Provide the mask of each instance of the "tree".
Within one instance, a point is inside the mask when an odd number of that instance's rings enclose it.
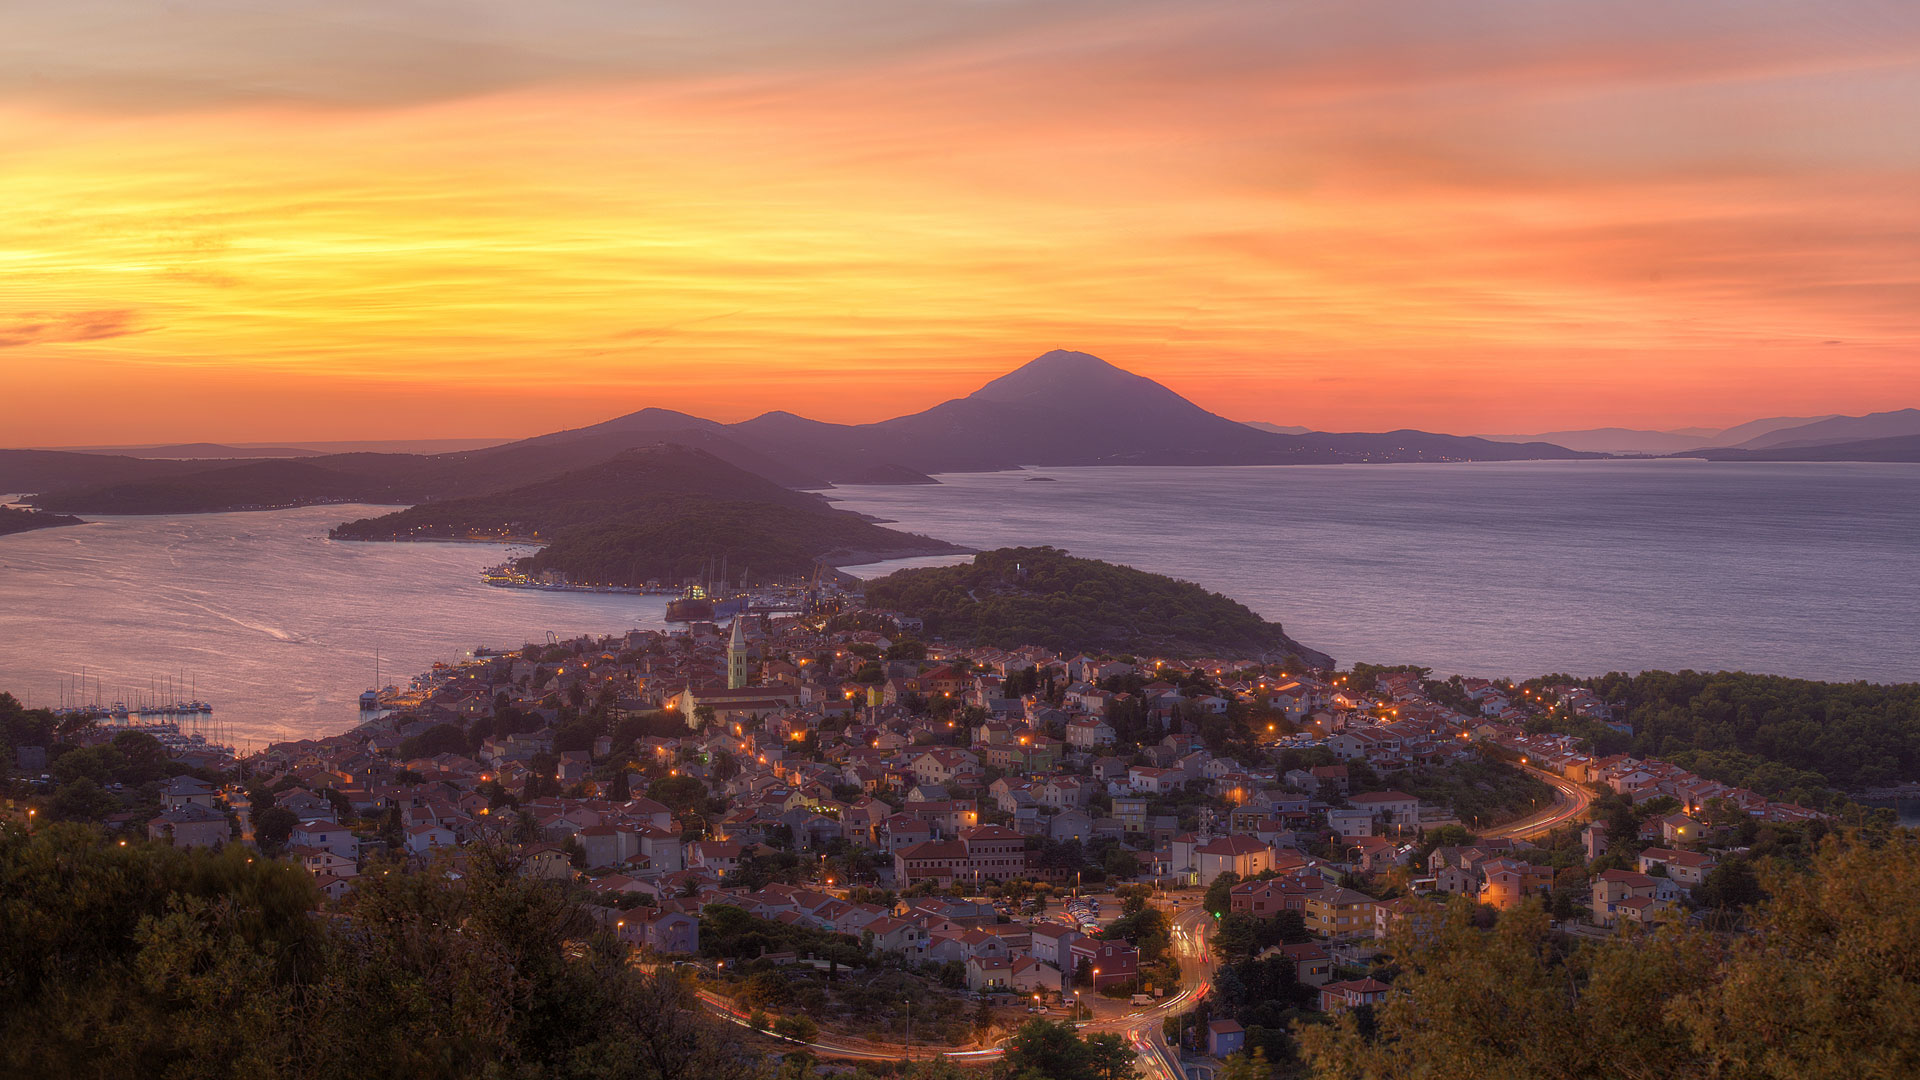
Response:
[[[1714,980],[1718,946],[1705,934],[1677,926],[1605,943],[1562,948],[1548,932],[1546,912],[1534,901],[1504,913],[1489,933],[1474,927],[1470,903],[1455,901],[1437,935],[1404,949],[1393,993],[1367,1017],[1344,1013],[1331,1025],[1296,1025],[1301,1047],[1315,1077],[1404,1076],[1457,1080],[1495,1075],[1531,1075],[1573,1078],[1629,1077],[1674,1078],[1714,1075],[1665,1003],[1703,988]]]
[[[1030,1076],[1047,1080],[1103,1080],[1105,1074],[1097,1070],[1093,1052],[1069,1023],[1034,1019],[1023,1024],[1009,1040],[1003,1060],[1004,1067],[1009,1076],[1025,1080]]]
[[[153,735],[137,731],[126,731],[116,734],[112,741],[112,747],[122,758],[114,779],[125,784],[133,785],[164,780],[168,777],[170,760],[164,746]]]
[[[1107,939],[1129,941],[1139,950],[1142,963],[1149,964],[1158,962],[1171,946],[1171,925],[1165,913],[1156,908],[1144,907],[1136,913],[1124,916],[1108,925],[1100,936]]]
[[[1730,858],[1709,872],[1694,896],[1703,906],[1713,908],[1745,908],[1762,901],[1765,896],[1760,879],[1749,862],[1739,858]]]
[[[89,777],[82,775],[58,788],[50,803],[49,812],[55,820],[86,822],[98,821],[115,811],[120,805],[119,800]]]
[[[298,815],[284,807],[270,806],[264,810],[253,811],[253,824],[256,841],[264,847],[278,848],[287,842],[293,828],[299,824]]]
[[[467,734],[461,727],[447,723],[440,723],[417,735],[408,737],[401,742],[398,751],[400,759],[405,760],[435,756],[442,753],[463,754],[469,750]]]
[[[112,782],[115,774],[124,762],[120,753],[111,746],[95,746],[71,750],[54,759],[49,766],[55,782],[65,785],[84,778],[100,788]]]
[[[1694,985],[1673,1010],[1693,1038],[1728,1076],[1781,1076],[1819,1080],[1864,1076],[1920,1075],[1920,1042],[1913,1038],[1914,1009],[1920,1009],[1920,981],[1913,978],[1913,957],[1920,948],[1920,849],[1909,839],[1877,843],[1859,835],[1826,839],[1807,873],[1774,864],[1763,876],[1768,899],[1759,907],[1752,931],[1735,943],[1721,976]]]
[[[818,1025],[806,1016],[784,1016],[775,1021],[772,1029],[775,1034],[803,1044],[812,1043],[818,1036]]]
[[[1220,917],[1230,910],[1230,890],[1241,881],[1240,876],[1235,871],[1224,871],[1210,884],[1203,898],[1204,909]]]
[[[1228,1056],[1223,1067],[1215,1073],[1215,1080],[1270,1080],[1273,1071],[1262,1048],[1256,1047],[1250,1051],[1238,1053]]]
[[[1121,1034],[1110,1032],[1093,1034],[1086,1038],[1090,1069],[1099,1080],[1118,1080],[1132,1075],[1134,1063],[1138,1056]]]

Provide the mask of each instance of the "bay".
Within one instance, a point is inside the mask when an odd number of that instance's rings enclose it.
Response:
[[[938,486],[839,488],[840,505],[898,522],[900,527],[976,547],[1042,543],[1187,579],[1236,598],[1342,662],[1419,663],[1440,672],[1513,677],[1653,668],[1740,669],[1822,679],[1920,680],[1920,465],[1612,461],[1211,469],[1126,467],[947,475]],[[486,646],[664,626],[665,598],[493,589],[477,573],[504,556],[497,545],[331,542],[328,527],[387,508],[333,506],[253,513],[120,518],[0,537],[0,689],[50,705],[83,669],[107,700],[133,700],[172,675],[215,704],[219,730],[251,743],[340,732],[358,722],[357,695],[372,684],[376,652],[391,683]],[[854,569],[872,575],[902,563]]]
[[[974,548],[1040,543],[1193,581],[1236,599],[1342,662],[1413,663],[1450,673],[1523,678],[1554,672],[1586,675],[1657,668],[1732,669],[1829,680],[1920,680],[1920,465],[1863,463],[1716,463],[1676,460],[1200,468],[1046,468],[1017,473],[943,475],[939,486],[862,487],[837,490],[839,505]],[[864,576],[938,559],[849,569]]]
[[[560,593],[490,587],[479,581],[479,570],[505,558],[498,545],[455,543],[360,543],[331,541],[326,531],[339,522],[389,512],[390,507],[334,505],[275,511],[201,515],[121,517],[0,537],[0,688],[37,705],[57,704],[84,669],[87,701],[97,679],[105,701],[144,699],[171,675],[216,707],[213,716],[199,721],[239,746],[337,733],[359,722],[358,695],[374,684],[377,657],[386,683],[402,685],[437,662],[456,662],[480,646],[514,649],[532,640],[664,627],[665,596]]]

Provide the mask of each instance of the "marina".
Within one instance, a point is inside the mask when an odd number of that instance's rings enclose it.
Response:
[[[730,618],[742,614],[776,614],[805,612],[817,592],[818,584],[775,586],[772,592],[753,593],[742,591],[723,597],[716,595],[714,585],[698,583],[680,587],[649,581],[641,585],[570,583],[562,573],[551,570],[529,575],[508,562],[481,570],[481,580],[487,585],[499,588],[536,590],[546,592],[670,596],[665,617],[668,622],[691,622]]]

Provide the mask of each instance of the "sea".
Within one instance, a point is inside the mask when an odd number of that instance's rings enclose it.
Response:
[[[481,569],[532,549],[473,543],[373,543],[330,540],[327,531],[340,522],[391,512],[392,507],[337,504],[285,510],[197,515],[88,518],[88,524],[0,536],[0,688],[37,706],[198,698],[215,706],[212,715],[180,719],[242,752],[277,741],[336,734],[360,723],[359,694],[378,685],[405,685],[437,662],[456,663],[483,647],[516,649],[529,642],[665,627],[666,596],[566,593],[493,587],[480,581]]]
[[[1107,467],[941,475],[939,485],[846,487],[830,492],[840,506],[972,548],[1044,544],[1185,579],[1235,598],[1342,663],[1421,664],[1438,673],[1509,677],[1683,668],[1744,670],[1829,680],[1920,681],[1920,464],[1710,462],[1675,460],[1202,468]],[[504,590],[482,584],[478,571],[512,553],[494,544],[333,542],[328,527],[390,508],[340,505],[252,513],[95,519],[86,525],[0,536],[0,687],[39,706],[77,698],[134,701],[182,684],[216,706],[210,724],[238,745],[335,733],[358,723],[357,696],[376,681],[393,682],[484,648],[665,625],[663,597]],[[847,568],[862,577],[949,560],[925,559]]]

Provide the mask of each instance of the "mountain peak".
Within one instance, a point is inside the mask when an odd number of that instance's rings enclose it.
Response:
[[[999,402],[1019,402],[1034,398],[1085,397],[1115,391],[1138,393],[1149,388],[1171,398],[1176,395],[1151,380],[1118,367],[1092,354],[1056,348],[1014,370],[987,383],[970,395],[971,399]]]
[[[1109,371],[1120,372],[1120,368],[1092,354],[1073,350],[1054,349],[1037,357],[1018,370],[1034,370],[1078,374]]]

